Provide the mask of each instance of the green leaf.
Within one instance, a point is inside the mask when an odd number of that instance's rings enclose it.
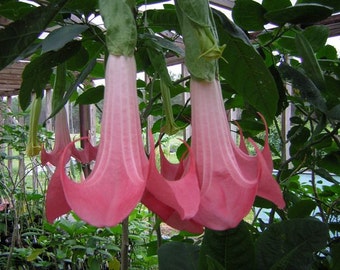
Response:
[[[296,24],[310,24],[318,22],[329,17],[332,13],[333,9],[329,7],[317,4],[312,3],[310,4],[301,4],[276,10],[268,11],[270,12],[265,13],[264,17],[270,22],[281,26],[287,23]]]
[[[223,56],[228,62],[220,61],[220,74],[237,93],[243,97],[244,101],[252,105],[255,109],[263,114],[269,124],[276,114],[278,101],[278,91],[274,80],[270,72],[266,66],[263,60],[251,44],[246,43],[244,39],[237,38],[244,35],[240,33],[238,35],[239,28],[235,27],[230,27],[230,22],[228,18],[219,13],[215,20],[220,38],[221,42],[222,43],[227,45],[223,53]]]
[[[340,244],[339,237],[338,239],[333,241],[330,246],[331,258],[332,269],[337,270],[335,269],[340,269]]]
[[[260,4],[254,1],[250,0],[237,0],[232,10],[232,16],[235,23],[239,26],[245,30],[259,31],[263,29],[265,24],[267,24],[267,20],[265,19],[264,14],[266,13],[266,9]]]
[[[10,24],[0,31],[0,46],[1,50],[0,61],[0,70],[5,67],[21,55],[25,50],[29,46],[34,42],[61,9],[67,2],[69,0],[60,0],[50,4],[49,6],[41,7],[36,8],[18,20]]]
[[[177,33],[181,33],[181,32],[177,16],[176,11],[175,9],[165,10],[160,9],[158,10],[148,10],[144,12],[144,15],[148,22],[148,27],[152,29],[153,31],[157,32],[161,32],[165,30],[173,30],[177,32]]]
[[[215,231],[208,229],[205,230],[203,241],[201,248],[200,256],[199,269],[204,270],[209,269],[208,265],[215,261],[224,267],[221,269],[228,269],[249,270],[254,269],[254,248],[253,241],[246,222],[242,221],[236,228],[224,231]],[[214,270],[219,268],[210,268]]]
[[[150,45],[153,47],[158,48],[162,48],[166,50],[169,50],[175,53],[177,56],[184,57],[184,50],[178,46],[173,42],[164,38],[162,38],[158,36],[145,33],[146,34],[139,35],[139,38],[142,40],[146,40],[143,42],[148,44],[146,45]]]
[[[281,63],[278,69],[283,80],[287,81],[292,83],[293,87],[300,92],[301,97],[313,105],[322,112],[326,112],[327,108],[325,100],[322,96],[319,90],[311,80],[305,75],[299,71],[284,63]]]
[[[0,5],[0,15],[6,18],[14,21],[19,19],[24,16],[28,13],[32,11],[34,8],[35,7],[27,3],[21,2],[9,2]]]
[[[297,49],[302,59],[302,65],[306,73],[309,77],[322,92],[325,88],[325,80],[321,69],[318,63],[312,47],[309,42],[303,34],[299,33],[297,33],[295,38]]]
[[[292,219],[293,218],[304,218],[309,216],[314,209],[315,209],[316,205],[315,201],[306,199],[305,200],[301,200],[297,202],[292,206],[288,209],[288,217]]]
[[[316,52],[325,46],[326,43],[329,36],[329,29],[327,26],[321,25],[314,25],[312,26],[306,27],[302,33],[303,35],[309,43],[312,49],[312,51]]]
[[[337,105],[330,109],[326,114],[330,119],[339,120],[340,120],[340,104],[337,104]]]
[[[96,58],[90,59],[82,71],[78,76],[76,80],[73,83],[67,90],[62,100],[60,100],[55,109],[48,118],[50,118],[54,116],[68,101],[69,99],[76,90],[78,85],[83,82],[90,73],[96,64],[97,61]]]
[[[190,243],[182,242],[169,242],[160,246],[158,250],[159,266],[159,270],[171,270],[175,269],[188,270],[193,270],[198,269],[199,247]]]
[[[267,11],[280,9],[288,7],[292,5],[290,1],[291,0],[281,0],[277,1],[269,0],[263,0],[262,3],[262,5]]]
[[[78,24],[74,24],[72,25],[67,25],[57,29],[50,33],[42,42],[42,51],[45,52],[52,51],[56,51],[60,49],[66,45],[64,44],[66,44],[71,41],[76,37],[83,32],[88,29],[87,25]]]
[[[283,269],[295,270],[300,269],[311,269],[310,266],[313,261],[313,252],[318,251],[326,246],[329,235],[328,234],[328,228],[326,224],[318,220],[310,218],[306,218],[302,219],[295,219],[283,221],[279,223],[275,223],[269,226],[260,236],[256,242],[256,251],[257,269],[261,270],[266,269],[278,270]]]
[[[80,42],[74,41],[65,46],[60,50],[56,52],[52,51],[46,53],[32,60],[25,68],[22,75],[23,80],[21,86],[19,94],[19,99],[22,110],[26,110],[30,103],[31,97],[31,93],[34,92],[39,96],[42,96],[46,85],[47,84],[52,73],[52,68],[64,62],[80,49]]]
[[[36,260],[40,254],[41,255],[45,250],[46,249],[33,249],[30,253],[26,258],[27,261],[30,262]]]
[[[340,175],[340,165],[339,167],[340,161],[340,151],[335,151],[330,153],[329,153],[324,157],[323,157],[319,163],[319,166],[327,170],[332,173],[335,173],[336,175]]]
[[[321,5],[332,7],[334,9],[333,12],[339,12],[340,10],[340,1],[336,0],[297,0],[296,4],[311,3],[317,3]]]
[[[78,97],[76,100],[75,104],[93,104],[97,103],[103,99],[104,97],[104,86],[100,85],[101,86],[93,87],[88,89],[80,95]]]
[[[98,0],[71,0],[73,1],[69,1],[65,7],[65,11],[78,15],[80,18],[83,14],[83,16],[87,17],[92,14],[97,10],[98,10]]]

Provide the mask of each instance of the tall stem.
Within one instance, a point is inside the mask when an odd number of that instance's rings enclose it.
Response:
[[[122,221],[122,233],[121,252],[121,270],[128,270],[128,252],[129,242],[128,235],[129,237],[128,224],[128,217]]]

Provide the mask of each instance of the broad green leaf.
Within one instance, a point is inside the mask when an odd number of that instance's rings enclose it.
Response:
[[[254,1],[250,0],[237,0],[232,10],[232,14],[233,20],[236,24],[245,30],[252,31],[256,31],[263,30],[266,23],[267,25],[267,21],[263,15],[266,13],[266,9],[260,4]]]
[[[46,85],[47,84],[52,73],[52,68],[62,63],[72,56],[80,47],[80,42],[75,41],[68,44],[63,48],[56,52],[48,52],[32,60],[25,68],[22,75],[23,80],[21,86],[19,94],[19,99],[22,110],[25,110],[29,106],[31,98],[31,93],[34,92],[39,96],[42,96]]]
[[[280,9],[288,7],[292,5],[290,1],[291,0],[281,0],[277,1],[269,0],[263,0],[262,3],[262,5],[267,11]]]
[[[335,151],[330,153],[329,153],[324,157],[323,157],[319,163],[319,166],[327,170],[332,173],[335,173],[336,175],[340,175],[340,165],[339,167],[340,161],[340,151]]]
[[[5,67],[21,55],[38,37],[61,9],[67,2],[69,0],[60,0],[55,2],[54,2],[47,6],[43,7],[38,7],[33,10],[18,20],[10,24],[0,31],[0,46],[1,50],[0,61],[0,70]]]
[[[311,269],[310,266],[313,261],[313,252],[319,251],[326,246],[329,235],[328,234],[328,228],[326,224],[316,219],[308,218],[301,219],[295,219],[283,221],[279,223],[275,223],[271,225],[263,232],[255,243],[256,249],[257,270],[270,269],[275,270],[284,269],[294,270],[303,269]]]
[[[337,51],[335,47],[331,45],[328,44],[324,46],[317,51],[317,55],[316,53],[318,59],[325,58],[323,59],[338,60],[337,55]],[[319,63],[321,67],[323,67],[322,63],[322,59],[321,62],[319,59]]]
[[[329,29],[327,26],[321,25],[314,25],[308,27],[304,29],[302,33],[303,35],[309,43],[312,48],[313,51],[316,52],[325,46],[326,43],[329,36]]]
[[[333,12],[335,13],[340,11],[340,1],[336,0],[297,0],[296,4],[309,3],[317,3],[321,5],[332,7],[334,9]]]
[[[24,16],[28,13],[34,9],[34,6],[24,2],[7,2],[9,3],[1,4],[0,7],[0,15],[6,18],[14,21],[19,19]]]
[[[218,10],[213,9],[214,15],[214,19],[217,25],[218,29],[218,33],[220,37],[220,39],[224,40],[223,38],[224,32],[227,32],[231,37],[243,40],[246,44],[250,45],[251,43],[248,37],[242,29],[226,17],[225,14]]]
[[[295,89],[295,90],[299,91],[300,96],[318,109],[322,112],[326,112],[327,108],[325,100],[322,96],[319,90],[311,80],[305,75],[299,71],[284,63],[281,63],[278,69],[283,80],[287,81],[292,83],[292,85]]]
[[[304,35],[300,33],[297,33],[295,38],[297,49],[302,59],[302,65],[306,73],[309,77],[322,92],[325,88],[325,80],[322,71],[314,53],[312,46]]]
[[[283,25],[287,23],[296,24],[309,24],[318,22],[331,16],[333,9],[329,7],[317,4],[312,3],[310,4],[302,4],[284,8],[283,9],[273,10],[265,13],[264,17],[271,23],[279,25]]]
[[[190,243],[182,242],[169,242],[160,246],[158,250],[159,266],[159,270],[172,270],[176,269],[187,270],[193,270],[198,269],[199,247]]]
[[[220,38],[220,42],[227,45],[223,55],[227,62],[223,61],[220,61],[220,74],[237,93],[242,96],[245,102],[250,104],[258,111],[262,113],[266,119],[268,123],[270,123],[277,111],[278,97],[278,91],[274,80],[272,76],[261,57],[253,47],[252,45],[245,42],[245,39],[238,38],[239,36],[243,36],[243,34],[237,34],[239,28],[235,27],[230,27],[230,21],[222,14],[218,14],[215,20]]]
[[[292,144],[297,145],[302,145],[306,143],[309,140],[310,136],[310,131],[307,127],[301,126],[293,126],[289,131],[287,134],[287,137]]]
[[[331,269],[337,270],[335,269],[340,269],[340,243],[339,239],[338,239],[334,241],[330,244],[331,260],[331,266],[332,264]]]
[[[175,9],[171,10],[164,10],[160,9],[158,10],[154,9],[156,10],[148,10],[144,12],[144,15],[148,22],[148,27],[152,29],[153,31],[157,32],[161,32],[165,30],[173,30],[177,32],[177,33],[181,33],[181,32],[178,20]]]
[[[84,31],[88,29],[87,25],[78,24],[75,24],[71,25],[67,25],[57,29],[50,33],[42,42],[42,51],[45,52],[52,51],[56,51],[60,49],[66,45],[64,44],[66,44],[71,41]]]
[[[97,103],[103,99],[104,97],[104,86],[100,85],[101,86],[93,87],[88,89],[80,95],[78,97],[76,100],[75,104],[93,104]]]
[[[296,203],[288,209],[288,217],[292,219],[293,218],[303,218],[308,217],[311,213],[316,207],[316,205],[315,201],[307,199],[303,199],[305,200],[301,200]]]
[[[207,270],[209,263],[215,261],[224,267],[221,269],[228,269],[249,270],[254,269],[254,248],[253,241],[246,222],[242,221],[236,228],[224,231],[215,231],[208,229],[205,230],[203,241],[201,248],[199,267],[200,270]]]
[[[330,109],[326,114],[330,119],[339,120],[340,120],[340,104],[337,104],[337,105]]]

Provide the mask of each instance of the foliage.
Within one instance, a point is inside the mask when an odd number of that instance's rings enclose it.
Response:
[[[281,1],[263,0],[261,4],[250,0],[237,0],[232,15],[233,23],[221,11],[214,10],[213,14],[221,45],[227,44],[222,56],[226,61],[219,61],[219,74],[222,86],[226,109],[241,110],[241,117],[237,120],[245,135],[254,137],[260,145],[263,141],[263,128],[255,119],[258,111],[264,115],[270,127],[271,148],[274,159],[275,175],[283,190],[287,206],[285,210],[278,210],[270,203],[260,198],[256,199],[253,210],[247,223],[242,222],[237,228],[224,232],[207,231],[202,238],[174,232],[170,240],[158,236],[164,243],[159,250],[160,269],[165,269],[167,260],[189,256],[195,267],[182,258],[184,269],[252,269],[245,265],[252,262],[254,269],[338,269],[340,264],[339,249],[340,190],[339,183],[340,141],[339,137],[340,119],[340,80],[339,59],[335,48],[326,44],[329,33],[328,28],[317,23],[340,10],[339,1],[302,0],[293,6],[289,0]],[[3,68],[14,61],[30,57],[32,61],[25,69],[20,94],[20,105],[27,110],[33,92],[44,96],[44,86],[52,82],[56,65],[65,63],[72,80],[68,85],[64,95],[53,101],[56,105],[51,117],[70,99],[75,105],[98,103],[103,95],[103,86],[93,87],[89,81],[104,78],[104,62],[96,59],[105,59],[105,30],[94,22],[98,14],[96,0],[50,1],[32,1],[42,7],[11,0],[0,3],[0,15],[13,20],[13,24],[0,31],[0,46],[4,52],[0,58],[0,67]],[[114,269],[119,262],[120,228],[95,229],[72,216],[72,220],[62,219],[52,225],[45,223],[43,216],[43,190],[22,193],[23,179],[9,176],[5,166],[1,166],[1,190],[15,202],[12,210],[0,212],[2,233],[16,232],[15,224],[21,223],[15,242],[1,243],[0,267],[15,265],[39,268],[44,267],[86,267]],[[176,45],[181,33],[174,6],[166,3],[161,11],[138,9],[146,1],[137,1],[136,15],[138,38],[135,53],[138,71],[147,73],[149,82],[137,81],[141,119],[144,128],[150,115],[154,118],[152,133],[160,132],[166,122],[159,79],[167,76],[164,57],[169,56],[183,57],[183,49]],[[131,269],[151,269],[158,263],[155,258],[159,244],[156,240],[159,222],[141,208],[135,210],[130,217]],[[176,127],[185,128],[190,122],[190,103],[177,102],[183,93],[188,93],[187,77],[169,83],[170,96]],[[11,144],[18,153],[25,147],[26,128],[4,125],[0,143]],[[51,32],[45,40],[36,38],[47,26]],[[195,263],[198,248],[200,252],[199,267]],[[25,35],[23,24],[33,31]],[[12,157],[2,155],[2,163]],[[7,259],[10,251],[12,261],[8,264]],[[158,0],[146,3],[162,3]]]

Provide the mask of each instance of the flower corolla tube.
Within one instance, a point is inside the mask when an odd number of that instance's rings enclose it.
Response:
[[[254,146],[256,151],[256,156],[249,156],[243,143],[241,148],[236,145],[232,138],[223,102],[220,83],[216,80],[210,82],[191,79],[190,85],[191,93],[192,119],[192,151],[194,152],[200,189],[200,206],[193,220],[202,225],[214,230],[224,230],[235,227],[249,212],[257,195],[269,200],[276,204],[279,208],[283,208],[285,204],[279,185],[272,176],[273,167],[268,142],[268,133],[266,136],[264,149],[260,151],[254,142],[250,141]]]
[[[95,164],[93,170],[87,178],[78,183],[69,178],[65,171],[65,167],[72,155],[72,142],[65,148],[55,172],[55,177],[62,181],[62,191],[58,185],[59,192],[63,192],[68,206],[83,220],[97,227],[114,226],[127,217],[141,199],[145,188],[148,169],[148,160],[145,153],[141,135],[141,130],[136,91],[136,64],[133,56],[119,56],[109,55],[106,66],[104,104],[101,131],[101,137]],[[63,211],[68,208],[64,205]]]

